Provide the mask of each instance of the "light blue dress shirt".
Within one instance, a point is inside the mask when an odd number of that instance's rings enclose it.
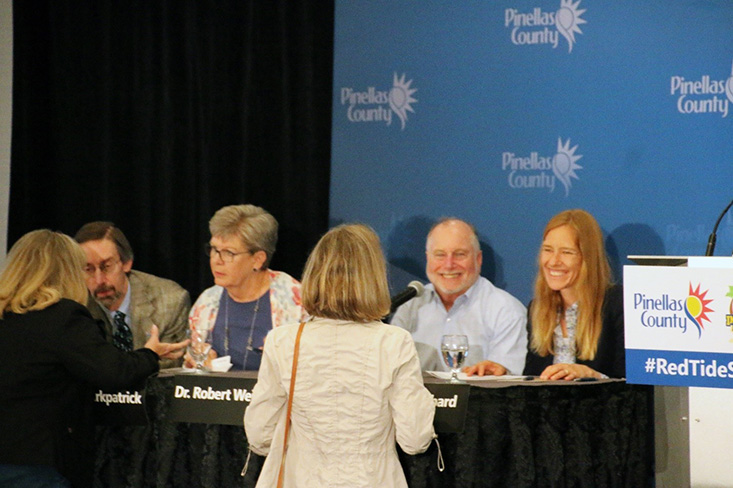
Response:
[[[427,285],[422,296],[414,298],[398,308],[390,322],[407,330],[411,333],[417,349],[423,371],[449,371],[440,354],[440,345],[442,334],[462,334],[468,336],[469,350],[464,366],[468,366],[487,359],[503,365],[507,369],[509,374],[522,374],[527,350],[526,309],[521,302],[507,292],[498,288],[485,278],[480,277],[464,294],[457,298],[450,310],[446,310],[432,283]]]

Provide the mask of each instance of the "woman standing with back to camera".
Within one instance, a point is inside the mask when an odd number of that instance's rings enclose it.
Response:
[[[431,393],[424,387],[416,350],[410,334],[401,328],[382,323],[380,319],[388,314],[391,305],[386,277],[386,266],[377,235],[365,225],[342,225],[331,230],[322,237],[306,262],[302,283],[303,307],[314,318],[305,324],[300,341],[287,452],[284,461],[284,486],[297,488],[336,486],[351,487],[407,487],[406,479],[397,455],[395,439],[408,455],[425,451],[434,437],[433,420],[435,408]],[[244,418],[246,433],[252,452],[267,456],[257,483],[258,487],[276,487],[283,453],[289,391],[298,323],[271,330],[267,338],[257,383]]]

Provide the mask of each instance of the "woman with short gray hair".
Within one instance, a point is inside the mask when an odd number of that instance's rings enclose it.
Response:
[[[216,212],[209,222],[211,237],[204,249],[210,260],[210,265],[215,285],[202,293],[194,304],[189,315],[190,327],[212,329],[212,351],[209,357],[230,356],[233,369],[244,370],[258,370],[264,339],[269,330],[283,324],[300,320],[302,315],[300,285],[297,280],[283,272],[270,270],[269,266],[277,244],[278,223],[273,216],[260,207],[248,204],[224,206]],[[191,359],[187,357],[187,365],[191,365]]]

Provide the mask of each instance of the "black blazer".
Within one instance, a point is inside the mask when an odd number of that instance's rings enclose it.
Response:
[[[5,313],[0,322],[0,434],[0,464],[37,464],[53,466],[76,487],[92,486],[94,459],[94,427],[91,415],[94,388],[122,389],[141,386],[145,378],[158,370],[158,355],[147,348],[131,352],[122,352],[106,341],[101,328],[93,319],[86,308],[73,301],[63,300],[42,310],[21,314]]]
[[[595,359],[588,361],[577,360],[577,363],[585,365],[612,378],[625,378],[624,312],[623,307],[623,288],[619,285],[614,285],[608,289],[605,295],[602,312],[602,329]],[[530,304],[527,323],[529,342],[524,371],[524,375],[540,375],[545,368],[553,363],[554,356],[550,355],[542,357],[531,350],[532,331],[531,318],[531,302]]]

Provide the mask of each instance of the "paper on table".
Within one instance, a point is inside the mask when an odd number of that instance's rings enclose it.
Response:
[[[458,372],[458,379],[462,381],[481,381],[485,380],[504,381],[521,381],[525,379],[525,376],[517,375],[505,375],[499,376],[491,375],[479,376],[475,375],[469,376],[462,372]],[[448,380],[451,378],[451,372],[437,371],[428,371],[429,374],[437,378]]]
[[[211,370],[217,372],[226,372],[232,367],[231,358],[230,356],[224,356],[211,360]]]
[[[231,362],[231,356],[223,356],[211,360],[209,365],[207,365],[207,370],[214,372],[226,372],[230,370],[233,364]],[[185,366],[178,368],[180,372],[185,373],[192,373],[196,372],[196,368],[191,368]]]

